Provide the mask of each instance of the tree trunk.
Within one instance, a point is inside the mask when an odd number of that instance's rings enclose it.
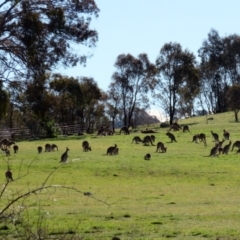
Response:
[[[235,111],[235,122],[238,122],[238,111]]]

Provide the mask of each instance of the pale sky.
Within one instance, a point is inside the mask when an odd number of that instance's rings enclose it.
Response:
[[[100,10],[99,16],[96,20],[94,17],[91,27],[99,32],[99,40],[95,48],[87,50],[94,55],[87,62],[86,67],[80,66],[69,69],[61,69],[60,72],[64,75],[76,77],[84,76],[94,78],[98,85],[102,90],[106,91],[111,81],[111,77],[115,69],[114,64],[119,54],[130,54],[136,57],[141,53],[146,53],[152,63],[154,63],[162,46],[166,43],[173,42],[180,43],[183,49],[188,49],[196,55],[198,50],[207,36],[211,29],[216,29],[221,37],[233,34],[240,34],[240,0],[144,0],[94,0]]]

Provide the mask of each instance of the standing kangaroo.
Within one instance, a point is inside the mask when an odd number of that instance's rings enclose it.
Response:
[[[118,155],[118,151],[117,144],[115,144],[115,145],[108,148],[107,151],[106,155],[116,155],[116,152]]]
[[[67,147],[65,152],[63,153],[61,157],[61,161],[59,162],[65,163],[66,163],[66,162],[68,158],[68,154],[69,148]]]
[[[15,154],[18,153],[19,147],[16,145],[14,145],[13,148]]]
[[[219,135],[218,134],[213,132],[212,130],[211,133],[214,141],[217,142],[219,142]]]
[[[219,145],[217,142],[213,148],[212,148],[210,152],[209,157],[213,157],[218,155],[217,154],[219,150]]]
[[[39,154],[42,153],[42,149],[43,150],[42,146],[38,146],[37,149]]]
[[[224,129],[223,132],[223,136],[225,140],[229,140],[230,138],[230,133]]]
[[[12,181],[13,181],[12,173],[10,169],[8,169],[5,173],[5,175],[7,182]]]
[[[229,143],[223,147],[222,155],[223,154],[228,154],[229,150],[230,150],[231,144],[233,142],[229,141]]]

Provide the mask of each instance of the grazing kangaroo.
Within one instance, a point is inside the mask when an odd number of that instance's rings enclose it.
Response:
[[[8,169],[5,173],[5,175],[7,182],[12,181],[13,181],[13,179],[11,170]]]
[[[212,130],[211,133],[214,141],[217,142],[219,142],[219,135],[218,134],[213,132]]]
[[[192,142],[198,143],[199,135],[197,134],[193,136]]]
[[[172,142],[177,142],[175,137],[172,133],[168,132],[166,134],[170,139],[172,144]]]
[[[158,141],[157,146],[156,152],[160,152],[160,150],[163,154],[164,153],[167,151],[167,147],[164,146],[164,143],[160,142],[159,143]]]
[[[228,154],[229,151],[232,143],[230,140],[229,143],[223,147],[222,155],[223,154]]]
[[[210,152],[209,157],[213,157],[218,155],[217,154],[219,149],[219,145],[217,142],[213,148],[212,148]]]
[[[144,157],[144,160],[150,160],[151,158],[151,154],[147,153]]]
[[[127,135],[130,134],[128,127],[124,126],[120,129],[120,136],[122,132],[125,132],[123,133]]]
[[[83,151],[87,152],[88,151],[92,151],[91,147],[89,146],[89,142],[87,141],[83,141],[82,144]]]
[[[49,144],[45,144],[45,152],[51,152],[51,145]]]
[[[238,141],[235,141],[232,147],[232,150],[230,151],[233,151],[234,147],[237,147],[239,150],[240,146],[240,141],[236,140]]]
[[[172,125],[171,125],[168,131],[172,131],[170,130],[177,131],[178,131],[182,128],[178,125],[174,124]]]
[[[42,153],[42,149],[43,150],[42,146],[38,146],[37,149],[39,154]]]
[[[204,146],[207,146],[206,137],[207,136],[203,133],[199,133],[201,134],[198,134],[199,141],[204,143]]]
[[[188,132],[186,131],[190,132],[189,127],[188,125],[184,125],[183,128],[183,132]]]
[[[0,141],[0,146],[4,148],[9,148],[12,146],[10,145],[16,144],[14,142],[8,139],[5,138]]]
[[[117,149],[117,144],[115,144],[115,145],[108,148],[107,151],[106,155],[116,155],[116,150],[117,152],[119,151],[115,149]]]
[[[153,144],[152,138],[151,137],[147,135],[147,136],[144,137],[142,142],[145,146],[149,146],[149,144],[150,142],[152,146],[156,146]]]
[[[61,157],[61,161],[59,162],[65,163],[66,163],[66,162],[68,158],[68,154],[69,148],[67,147],[65,152],[63,153]]]
[[[142,140],[139,136],[135,136],[132,141],[132,144],[134,141],[137,145],[139,142],[142,142]]]
[[[58,152],[58,146],[56,144],[52,144],[51,147],[51,151],[55,151],[56,148]]]
[[[229,140],[230,138],[230,133],[224,129],[223,132],[223,136],[225,140]]]
[[[13,148],[15,154],[18,153],[19,147],[16,145],[14,145]]]

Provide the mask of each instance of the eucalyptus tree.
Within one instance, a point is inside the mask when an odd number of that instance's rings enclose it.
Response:
[[[106,104],[107,108],[106,113],[110,118],[111,119],[112,129],[114,133],[115,131],[115,123],[116,119],[120,112],[120,108],[119,110],[120,105],[121,95],[119,91],[115,91],[116,89],[116,84],[117,83],[113,82],[108,86],[107,97]]]
[[[185,105],[186,110],[191,114],[193,106],[194,99],[198,93],[200,84],[199,81],[199,71],[196,65],[196,59],[193,53],[192,53],[187,50],[182,50],[181,44],[169,42],[165,44],[160,50],[160,52],[156,60],[156,66],[158,70],[158,76],[160,80],[158,85],[156,89],[155,96],[161,102],[164,109],[169,116],[170,123],[172,124],[174,117],[175,117],[177,108]]]
[[[99,87],[97,83],[93,78],[85,77],[81,77],[80,80],[80,86],[82,90],[83,94],[83,102],[84,104],[82,110],[84,125],[85,123],[88,132],[91,132],[93,127],[97,121],[99,121],[104,115],[105,110],[104,109],[104,104],[103,102],[105,95],[101,89]]]
[[[0,104],[1,102],[0,107],[0,120],[4,117],[7,111],[7,107],[9,102],[9,97],[7,91],[3,89],[3,83],[4,82],[0,81]]]
[[[238,116],[238,114],[240,110],[240,85],[238,84],[233,84],[228,90],[226,96],[228,105],[228,109],[234,112],[235,120],[237,122],[239,121]]]
[[[80,118],[79,113],[82,109],[83,95],[79,80],[72,77],[64,76],[60,74],[54,74],[50,77],[49,84],[49,90],[54,96],[56,100],[54,105],[55,109],[53,115],[55,116],[55,120],[59,123],[73,123],[79,116]]]
[[[153,90],[156,84],[156,80],[155,76],[156,74],[156,70],[155,65],[150,62],[147,55],[143,53],[144,54],[139,54],[137,58],[136,58],[130,54],[122,54],[118,56],[114,66],[116,67],[116,71],[112,74],[111,92],[116,96],[120,95],[119,104],[119,109],[123,115],[123,125],[130,127],[133,114],[136,107],[146,109],[149,105],[148,100],[146,101],[149,90]]]
[[[62,65],[67,67],[74,66],[79,63],[82,64],[86,62],[87,54],[78,46],[94,47],[98,39],[98,35],[96,31],[90,28],[91,16],[97,17],[99,10],[94,0],[48,0],[44,1],[40,0],[25,0],[19,1],[5,0],[0,3],[0,76],[4,81],[8,81],[17,76],[23,76],[32,78],[40,75],[44,75],[45,71],[52,71],[58,66]]]
[[[227,77],[227,72],[228,58],[229,58],[226,47],[226,43],[223,38],[221,38],[216,30],[212,29],[208,35],[208,39],[203,41],[202,47],[198,51],[199,56],[201,61],[200,64],[202,84],[201,94],[206,98],[205,102],[209,102],[211,106],[213,112],[221,112],[226,111],[226,105],[225,96],[227,89],[228,84],[229,86],[229,80]]]

